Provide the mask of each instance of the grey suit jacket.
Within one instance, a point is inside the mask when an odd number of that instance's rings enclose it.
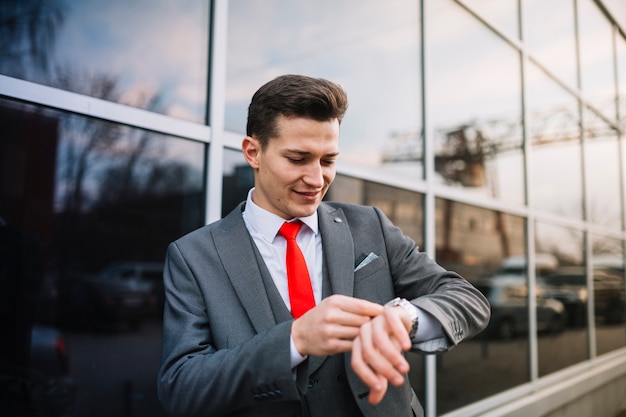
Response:
[[[290,367],[290,331],[292,320],[246,228],[241,215],[243,204],[221,220],[199,229],[170,244],[167,255],[164,276],[166,296],[161,368],[158,379],[159,397],[165,409],[173,416],[253,416],[266,417],[297,416],[325,417],[340,416],[422,416],[422,410],[408,381],[401,388],[391,387],[379,406],[371,406],[367,399],[368,389],[351,370],[349,353],[322,358],[311,357],[298,367],[296,379]],[[490,307],[482,294],[461,277],[438,266],[376,208],[338,203],[322,203],[318,210],[320,232],[323,240],[324,268],[323,295],[342,294],[383,304],[396,296],[405,297],[440,321],[446,335],[444,349],[452,347],[465,338],[475,335],[487,325]],[[356,267],[370,252],[378,256],[361,269]]]

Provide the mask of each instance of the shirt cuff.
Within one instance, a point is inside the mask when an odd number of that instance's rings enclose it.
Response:
[[[305,360],[307,359],[307,356],[302,356],[298,351],[295,345],[294,340],[292,334],[290,337],[290,355],[291,367],[292,369],[296,367],[300,364]]]
[[[433,316],[429,313],[417,307],[418,323],[417,331],[413,339],[414,344],[442,338],[445,336],[440,322]]]

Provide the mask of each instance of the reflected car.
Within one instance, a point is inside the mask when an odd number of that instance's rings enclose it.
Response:
[[[514,339],[519,335],[529,331],[528,299],[528,289],[525,279],[517,275],[497,275],[493,277],[483,279],[473,283],[477,289],[481,291],[489,301],[491,308],[491,319],[484,333],[488,337],[506,340]],[[537,287],[536,293],[537,328],[539,332],[557,333],[563,331],[565,327],[567,316],[564,305],[559,301],[545,296],[541,288]]]
[[[104,268],[101,273],[102,276],[122,277],[129,282],[134,282],[146,289],[149,294],[149,314],[158,316],[162,315],[164,302],[163,269],[163,263],[156,262],[121,261],[113,263]]]
[[[134,330],[140,328],[144,321],[153,315],[158,307],[157,292],[154,282],[143,278],[149,273],[153,273],[152,269],[147,268],[143,263],[112,263],[93,276],[84,276],[73,281],[64,294],[64,300],[61,304],[64,320],[69,324],[76,324],[80,326],[101,325],[99,324],[125,325]]]
[[[569,318],[569,325],[580,326],[587,324],[587,316],[588,292],[585,267],[562,267],[553,273],[542,278],[543,285],[548,296],[559,300],[565,305]],[[626,307],[623,275],[609,269],[594,269],[594,309],[596,318],[602,320],[606,323],[623,323],[626,317]]]
[[[47,410],[46,416],[66,416],[71,414],[76,398],[76,384],[70,373],[70,362],[67,343],[65,338],[59,329],[51,326],[34,324],[32,331],[30,354],[30,361],[31,374],[36,388],[33,392],[33,401],[42,409]]]
[[[0,409],[10,415],[64,417],[72,415],[76,399],[76,383],[70,372],[70,363],[66,341],[60,330],[51,326],[40,324],[34,324],[31,329],[30,350],[28,368],[4,362],[0,366]]]

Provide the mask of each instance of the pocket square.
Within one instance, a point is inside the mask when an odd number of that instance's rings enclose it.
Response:
[[[372,252],[370,252],[357,266],[354,271],[355,272],[361,269],[379,257],[378,256]]]

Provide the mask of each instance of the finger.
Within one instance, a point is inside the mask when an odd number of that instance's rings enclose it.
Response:
[[[402,349],[398,341],[386,330],[375,330],[373,335],[375,349],[378,351],[379,357],[378,361],[372,364],[375,371],[382,373],[395,385],[401,385],[404,381],[404,375],[408,373],[410,369],[410,365],[402,353]],[[375,325],[373,329],[378,329]]]
[[[402,350],[408,351],[412,346],[412,342],[410,338],[405,324],[399,314],[399,309],[386,308],[384,313],[390,333],[393,337],[399,343]]]
[[[382,400],[386,392],[388,387],[387,380],[383,378],[381,378],[381,382],[382,388],[380,389],[370,389],[370,393],[368,397],[368,402],[369,400],[370,404],[375,405],[379,404]]]
[[[360,338],[356,338],[353,343],[351,362],[351,366],[356,375],[372,390],[378,391],[384,388],[384,384],[381,380],[385,379],[376,375],[364,360],[362,354],[362,342]]]
[[[334,295],[327,298],[329,301],[331,298],[333,302],[336,302],[338,307],[342,310],[359,316],[374,317],[384,312],[384,308],[382,305],[362,299],[340,295]]]
[[[364,325],[361,329],[360,339],[363,360],[372,370],[376,374],[381,376],[388,380],[394,385],[401,385],[404,381],[404,375],[409,369],[408,364],[393,341],[390,337],[383,318],[380,317],[373,320],[371,324]]]

